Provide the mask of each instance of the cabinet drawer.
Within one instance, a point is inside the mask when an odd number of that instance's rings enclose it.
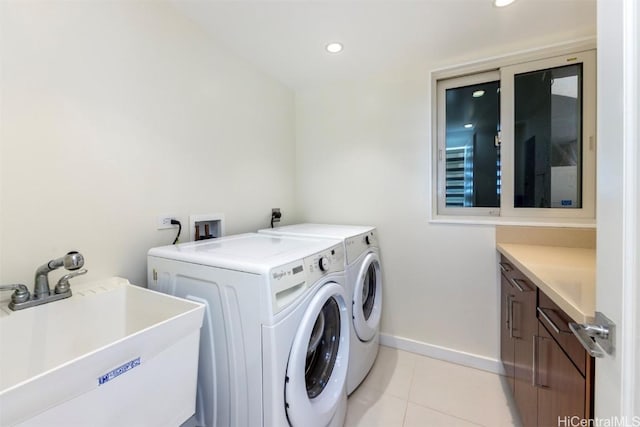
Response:
[[[505,257],[502,255],[499,264],[502,274],[508,281],[513,288],[521,292],[528,292],[537,290],[537,287],[528,280],[525,275],[521,272]]]
[[[569,329],[568,323],[573,321],[568,315],[553,302],[553,301],[540,290],[538,297],[538,317],[541,323],[549,333],[556,341],[567,355],[583,376],[586,376],[586,367],[588,355],[578,340]]]

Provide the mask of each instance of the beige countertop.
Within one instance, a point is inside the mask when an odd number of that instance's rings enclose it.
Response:
[[[596,249],[576,248],[505,243],[497,243],[497,249],[536,285],[544,293],[578,323],[592,322],[595,312]]]

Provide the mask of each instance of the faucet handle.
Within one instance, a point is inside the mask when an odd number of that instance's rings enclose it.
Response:
[[[25,285],[21,284],[12,284],[8,285],[0,285],[0,291],[15,290],[11,297],[12,303],[22,303],[30,299],[30,294],[28,289]]]
[[[86,269],[82,269],[80,270],[74,271],[61,277],[57,283],[55,287],[55,293],[58,294],[64,293],[70,291],[70,287],[69,280],[80,275],[86,274],[89,271]]]

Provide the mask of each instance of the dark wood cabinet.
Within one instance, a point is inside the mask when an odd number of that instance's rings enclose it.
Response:
[[[537,288],[533,285],[516,269],[507,260],[503,259],[501,265],[502,308],[501,355],[506,374],[507,380],[516,399],[515,400],[524,426],[537,426],[537,391],[533,383],[533,341],[538,329],[536,316],[537,298]]]
[[[582,419],[593,419],[593,386],[595,361],[584,349],[567,325],[573,320],[545,294],[539,290],[538,316],[539,321],[537,342],[535,348],[536,362],[535,366],[538,391],[538,401],[539,425],[558,425],[558,419],[569,419],[575,415]]]
[[[585,379],[546,328],[541,321],[539,325],[539,332],[536,344],[536,379],[538,390],[538,425],[543,426],[571,425],[570,419],[575,416],[581,419],[590,418],[586,412],[587,390]]]
[[[505,376],[513,394],[515,390],[515,364],[514,357],[515,351],[514,340],[511,336],[511,304],[514,297],[510,284],[504,273],[501,276],[501,331],[500,335],[501,339],[501,358],[505,372]]]
[[[593,418],[593,384],[594,362],[568,328],[568,324],[571,320],[555,303],[533,284],[503,256],[500,263],[501,273],[501,356],[508,382],[524,427],[535,426],[557,426],[559,421],[577,416],[581,419]]]

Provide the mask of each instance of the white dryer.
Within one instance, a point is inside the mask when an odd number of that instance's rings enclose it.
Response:
[[[284,236],[299,236],[319,238],[338,239],[343,242],[345,249],[345,271],[347,292],[349,296],[350,338],[350,347],[349,366],[347,380],[347,393],[351,394],[363,380],[372,367],[378,352],[379,344],[379,329],[381,317],[382,301],[382,275],[379,248],[376,228],[369,226],[332,225],[324,224],[298,224],[268,229],[258,230],[261,233]]]
[[[192,424],[205,427],[234,426],[342,426],[346,412],[346,380],[349,350],[349,328],[347,301],[344,285],[344,246],[338,241],[305,238],[283,237],[253,233],[151,249],[148,254],[148,284],[153,289],[206,304],[205,318],[201,336],[196,414]]]

